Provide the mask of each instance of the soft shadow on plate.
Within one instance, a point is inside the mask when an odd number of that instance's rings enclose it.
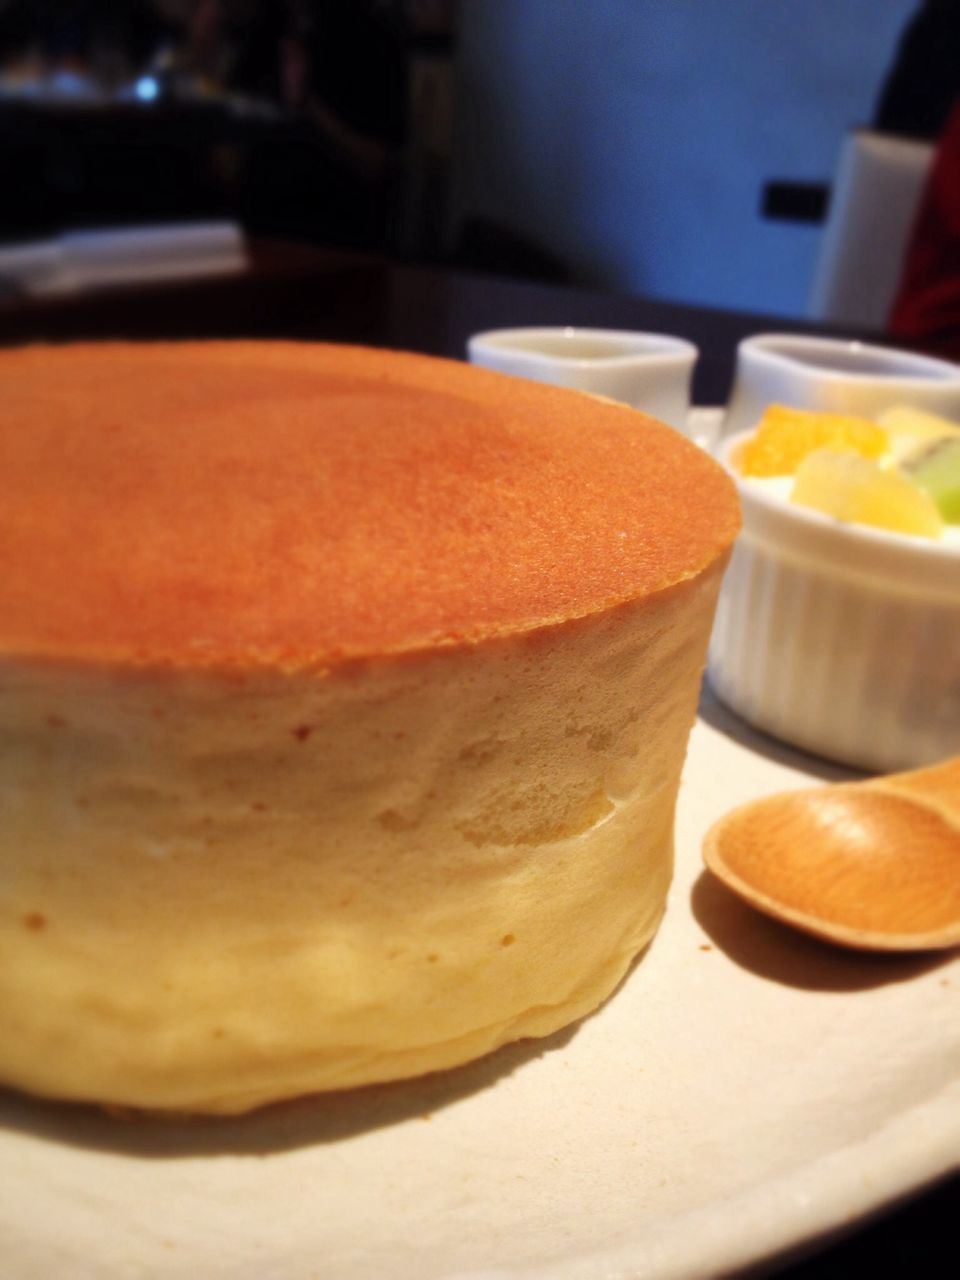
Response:
[[[524,1066],[566,1046],[599,1009],[545,1038],[517,1041],[465,1065],[414,1079],[304,1097],[235,1117],[186,1116],[129,1112],[109,1113],[93,1105],[54,1102],[0,1089],[0,1128],[20,1132],[41,1140],[140,1158],[264,1156],[309,1146],[341,1141],[385,1127],[408,1122],[429,1123],[435,1113],[495,1085]],[[652,942],[631,962],[630,969],[607,1000],[613,999],[649,951]]]
[[[936,952],[897,954],[849,950],[820,941],[760,913],[743,902],[710,872],[703,870],[691,889],[691,907],[694,917],[716,947],[741,968],[780,984],[807,990],[844,992],[865,990],[912,979],[953,959],[953,952]]]
[[[865,776],[864,772],[804,752],[788,745],[748,724],[720,701],[705,677],[702,685],[698,716],[712,728],[734,742],[776,763],[799,770],[827,782],[856,780]]]
[[[49,1101],[0,1090],[0,1129],[17,1130],[39,1139],[141,1158],[180,1158],[190,1156],[262,1156],[308,1146],[342,1141],[366,1132],[411,1121],[429,1122],[434,1113],[492,1086],[527,1063],[565,1045],[575,1035],[579,1023],[539,1040],[529,1039],[508,1045],[464,1066],[414,1079],[308,1096],[268,1106],[241,1116],[185,1116],[161,1113],[107,1112],[93,1105]]]

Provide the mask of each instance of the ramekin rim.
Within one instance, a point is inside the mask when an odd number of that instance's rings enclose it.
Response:
[[[819,381],[853,383],[874,382],[882,386],[901,384],[909,388],[929,387],[936,383],[947,385],[954,381],[960,388],[960,364],[947,359],[895,347],[885,347],[875,343],[826,335],[788,333],[771,331],[747,336],[738,345],[738,351],[777,368],[804,371]],[[787,343],[812,350],[821,348],[853,350],[887,359],[896,358],[937,373],[936,377],[915,373],[853,373],[813,365],[799,360],[786,352],[770,348],[770,343]]]
[[[653,330],[639,330],[601,327],[585,325],[522,325],[485,330],[469,335],[467,342],[468,352],[484,347],[498,354],[505,353],[515,358],[526,358],[531,362],[580,367],[607,367],[630,364],[638,360],[679,363],[697,359],[700,353],[697,345],[682,337]],[[606,356],[581,357],[526,350],[499,341],[506,336],[515,334],[533,337],[541,335],[554,337],[565,334],[580,334],[623,341],[642,339],[652,339],[665,344],[662,350],[639,350]]]
[[[734,450],[753,433],[752,427],[724,438],[716,451],[716,458],[735,482],[743,504],[753,502],[761,509],[800,527],[808,527],[836,537],[840,542],[859,543],[872,550],[891,549],[903,557],[916,556],[928,560],[931,556],[946,563],[955,560],[960,569],[960,547],[937,542],[917,536],[841,520],[799,504],[792,504],[774,495],[748,485],[749,477],[745,477],[732,465],[731,456]]]

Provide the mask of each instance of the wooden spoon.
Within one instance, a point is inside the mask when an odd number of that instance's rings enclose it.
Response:
[[[737,894],[758,910],[816,936],[851,948],[900,951],[948,948],[960,945],[960,756],[938,765],[849,784],[830,784],[794,793],[781,793],[737,808],[714,824],[705,837],[703,853],[707,867]]]

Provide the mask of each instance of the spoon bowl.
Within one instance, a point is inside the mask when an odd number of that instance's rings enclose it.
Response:
[[[829,784],[797,792],[776,794],[737,808],[715,823],[704,838],[703,855],[708,869],[744,900],[760,911],[819,938],[853,948],[880,951],[912,951],[960,947],[960,756],[938,765],[854,783]]]

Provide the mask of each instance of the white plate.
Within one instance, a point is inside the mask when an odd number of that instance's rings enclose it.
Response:
[[[0,1271],[21,1280],[44,1277],[191,1277],[269,1280],[464,1277],[689,1277],[727,1272],[839,1227],[953,1167],[960,1149],[960,957],[871,957],[829,949],[751,913],[701,874],[700,839],[709,822],[735,803],[835,771],[755,736],[707,699],[694,733],[679,803],[677,872],[662,930],[617,994],[597,1015],[549,1041],[510,1048],[468,1068],[419,1081],[298,1102],[239,1120],[147,1123],[109,1119],[91,1111],[45,1105],[7,1094],[0,1099]]]

